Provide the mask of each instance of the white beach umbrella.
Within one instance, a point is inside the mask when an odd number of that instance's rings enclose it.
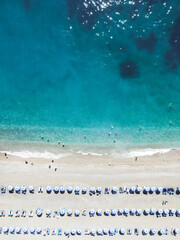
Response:
[[[176,210],[176,216],[178,216],[179,218],[180,214],[180,210]]]
[[[87,190],[86,186],[85,188],[84,186],[82,189],[82,194],[86,194]]]
[[[41,234],[42,230],[42,229],[38,227],[36,230],[37,234]]]
[[[80,211],[78,210],[75,211],[75,216],[78,217],[80,215]]]
[[[156,234],[156,230],[155,229],[151,229],[150,232],[151,235],[155,235]]]
[[[142,190],[142,188],[141,187],[137,187],[136,190],[136,192],[140,193]]]
[[[104,235],[108,235],[108,230],[106,229],[103,230]]]
[[[65,192],[65,189],[62,185],[60,188],[60,192],[63,193]]]
[[[146,187],[145,190],[147,193],[151,190],[150,189],[149,187]]]
[[[146,235],[150,232],[149,231],[146,227],[146,229],[143,229],[143,234]]]
[[[21,188],[22,192],[25,192],[26,190],[26,186],[23,185]]]
[[[150,211],[150,215],[155,215],[156,213],[156,209],[151,209]]]
[[[131,209],[130,212],[131,215],[134,215],[136,213],[136,209]]]
[[[135,193],[136,188],[133,186],[130,188],[130,192],[132,193]]]
[[[91,187],[90,192],[93,194],[95,194],[95,190],[96,192],[95,187]]]
[[[97,210],[97,215],[100,216],[102,216],[102,210],[100,209]]]
[[[103,235],[103,233],[102,229],[98,229],[97,231],[97,235]]]
[[[19,186],[15,186],[15,191],[18,192],[20,191],[20,187]]]
[[[160,209],[157,211],[160,216],[163,212],[163,211],[164,210]]]
[[[119,209],[118,211],[118,215],[122,215],[124,211],[123,209]]]
[[[91,235],[95,236],[96,232],[94,229],[92,230],[91,231]]]
[[[144,215],[149,215],[150,211],[151,210],[147,208],[147,209],[144,210]]]
[[[25,228],[24,226],[23,231],[26,235],[28,232],[28,228],[26,227]]]
[[[68,188],[67,186],[67,191],[68,193],[72,193],[73,190],[71,186],[69,186]]]
[[[35,228],[31,227],[30,229],[30,233],[33,234],[35,233]]]
[[[34,186],[29,186],[29,191],[32,192],[34,191]]]
[[[59,187],[57,186],[54,187],[54,192],[57,192],[55,193],[59,192]]]
[[[95,212],[94,208],[93,210],[92,208],[89,213],[90,216],[94,216]]]
[[[75,232],[77,232],[77,235],[81,235],[82,233],[81,229],[79,229]]]
[[[10,227],[9,230],[10,233],[14,233],[14,230],[16,230],[12,227]]]
[[[13,187],[11,184],[9,187],[8,185],[8,191],[11,192],[12,192],[14,188]]]
[[[67,236],[70,234],[69,231],[70,230],[65,230],[64,234]]]
[[[156,188],[152,186],[150,189],[150,190],[153,194],[156,190]]]
[[[40,217],[42,214],[42,212],[39,208],[36,213],[38,214],[36,215]]]
[[[179,234],[180,232],[180,231],[177,227],[175,230],[174,228],[174,233],[177,234]]]
[[[3,232],[6,233],[8,232],[8,228],[7,227],[3,227]]]
[[[118,188],[117,187],[113,187],[112,189],[112,193],[115,194],[119,193],[118,192]]]
[[[16,231],[17,234],[21,233],[21,228],[20,227],[16,227],[15,231]]]
[[[75,235],[76,233],[77,232],[73,229],[72,231],[71,229],[71,235]]]
[[[138,216],[140,216],[142,214],[142,210],[141,209],[137,209],[136,214]]]
[[[65,215],[65,210],[63,209],[60,210],[60,215],[63,216]]]
[[[161,235],[162,235],[166,233],[165,229],[162,229],[159,231]]]
[[[106,209],[104,213],[106,216],[109,216],[110,212],[109,209]]]
[[[162,187],[158,187],[157,190],[160,194],[163,190],[163,188]]]
[[[47,192],[51,192],[52,189],[51,186],[47,186],[46,189]]]
[[[98,187],[97,190],[98,193],[101,193],[102,189],[102,187]]]
[[[163,215],[166,216],[169,214],[169,210],[168,209],[164,209],[163,211]]]
[[[51,214],[51,210],[47,209],[49,210],[46,210],[46,215],[50,215]]]
[[[124,214],[127,215],[129,214],[129,209],[124,209]]]
[[[67,215],[70,216],[72,215],[72,210],[70,209],[67,211]]]
[[[79,193],[80,192],[80,188],[78,187],[76,187],[74,191],[76,192],[74,193]]]
[[[125,235],[125,229],[120,229],[120,233],[121,235]]]
[[[109,232],[110,235],[114,235],[114,229],[110,229]]]
[[[116,209],[111,209],[111,215],[114,216],[118,213],[117,212]]]

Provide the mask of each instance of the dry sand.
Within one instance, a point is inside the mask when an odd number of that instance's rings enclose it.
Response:
[[[130,194],[104,195],[103,193],[99,196],[96,195],[92,196],[87,195],[63,194],[37,194],[38,186],[71,186],[87,187],[88,189],[93,186],[98,187],[129,186],[164,186],[175,187],[180,186],[180,152],[175,150],[165,154],[157,154],[152,156],[138,157],[136,162],[134,158],[124,159],[113,158],[109,156],[84,156],[77,154],[56,160],[52,163],[50,159],[26,159],[9,156],[7,160],[3,154],[0,155],[0,185],[18,185],[35,186],[35,194],[0,194],[0,205],[6,212],[10,209],[17,210],[15,209],[35,210],[39,207],[45,210],[49,209],[53,210],[61,208],[76,210],[77,209],[81,211],[85,208],[89,210],[92,208],[96,210],[100,208],[101,210],[116,208],[139,208],[143,209],[148,208],[162,209],[167,208],[171,208],[180,209],[179,195],[158,195],[154,194],[150,195],[134,195]],[[82,236],[70,236],[70,238],[77,239],[90,239],[94,237],[90,236],[84,236],[84,228],[94,229],[105,228],[133,228],[137,227],[141,229],[146,228],[152,228],[159,229],[168,227],[169,229],[174,228],[180,228],[180,218],[174,217],[165,217],[157,218],[154,216],[131,216],[127,217],[121,216],[100,216],[90,217],[88,216],[73,217],[45,218],[45,212],[40,219],[34,214],[33,218],[28,217],[24,218],[7,217],[7,212],[5,217],[0,219],[2,227],[6,226],[21,227],[61,228],[64,230],[78,229],[79,228],[83,230]],[[40,239],[44,238],[49,239],[65,239],[65,236],[57,236],[44,237],[41,235],[9,235],[0,234],[0,239]],[[121,236],[118,233],[113,239],[133,239],[137,236]],[[137,239],[160,239],[157,235],[153,237],[140,235]],[[173,237],[163,235],[161,239],[168,239]],[[98,237],[98,239],[109,239],[110,236]],[[166,205],[162,205],[162,201],[167,201]],[[180,240],[180,234],[175,238]],[[25,160],[29,163],[25,165]]]

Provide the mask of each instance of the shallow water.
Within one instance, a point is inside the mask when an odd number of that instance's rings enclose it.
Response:
[[[26,142],[40,143],[43,134],[46,142],[48,137],[53,145],[59,140],[69,145],[89,146],[94,145],[109,146],[120,149],[135,146],[155,147],[164,146],[164,148],[178,147],[180,142],[180,83],[179,79],[180,67],[180,33],[179,29],[180,19],[180,6],[178,0],[171,1],[161,0],[136,0],[132,1],[118,0],[93,1],[65,0],[61,1],[35,0],[10,1],[2,0],[0,4],[0,34],[1,38],[0,51],[0,133],[1,141],[0,146],[3,151],[5,145],[9,151],[15,141]],[[142,131],[138,131],[141,125],[143,127]],[[115,129],[110,129],[112,124]],[[113,132],[109,137],[108,132]],[[80,146],[77,151],[82,150]],[[84,140],[84,135],[88,136]]]

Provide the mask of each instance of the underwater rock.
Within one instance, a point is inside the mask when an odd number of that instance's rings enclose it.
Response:
[[[153,53],[157,42],[157,39],[154,33],[152,32],[146,37],[139,37],[135,39],[137,48],[140,50],[144,50],[144,49],[148,51],[149,53]]]
[[[125,78],[137,78],[139,75],[139,71],[138,67],[136,63],[131,61],[126,61],[120,64],[120,72],[122,77]]]

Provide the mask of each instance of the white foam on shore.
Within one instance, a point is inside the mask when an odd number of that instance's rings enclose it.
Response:
[[[156,149],[146,148],[148,149],[143,149],[130,151],[122,154],[123,157],[127,158],[134,157],[147,156],[151,156],[157,154],[164,154],[171,151],[173,149]]]
[[[99,153],[89,152],[85,152],[80,151],[76,152],[77,154],[86,155],[100,156],[107,155],[107,153]]]
[[[8,153],[6,154],[10,155],[23,158],[34,158],[51,159],[57,159],[71,155],[70,153],[63,153],[57,154],[57,155],[50,152],[44,151],[46,152],[38,152],[24,151],[18,152],[4,151],[0,151],[2,153]]]

